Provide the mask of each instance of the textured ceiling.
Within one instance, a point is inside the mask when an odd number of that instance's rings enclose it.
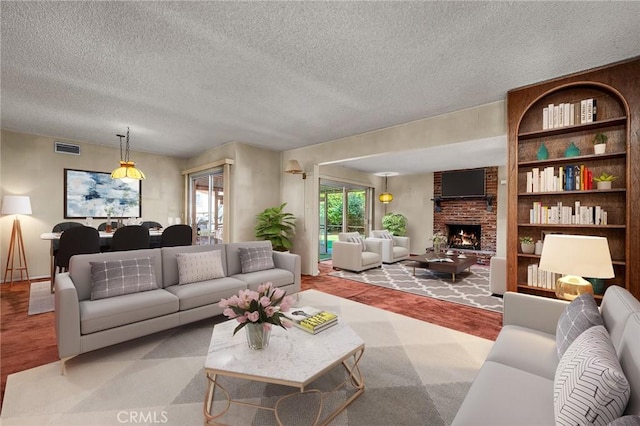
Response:
[[[194,156],[209,148],[235,140],[280,151],[314,144],[504,99],[509,89],[640,55],[639,2],[151,2],[1,2],[1,124],[4,129],[114,146],[118,144],[117,134],[131,127],[131,149],[183,157]]]

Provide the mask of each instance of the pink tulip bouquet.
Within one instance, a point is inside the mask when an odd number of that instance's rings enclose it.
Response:
[[[292,326],[286,321],[281,321],[284,316],[283,312],[287,312],[290,308],[294,301],[291,296],[285,296],[286,292],[279,288],[274,288],[271,282],[267,282],[259,285],[257,291],[249,290],[241,290],[237,296],[233,296],[227,299],[222,299],[218,305],[224,309],[223,314],[231,319],[235,319],[240,323],[234,330],[234,335],[245,326],[250,323],[261,323],[266,330],[270,330],[273,324],[285,328],[289,328]]]

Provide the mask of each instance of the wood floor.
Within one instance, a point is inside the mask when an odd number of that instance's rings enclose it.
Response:
[[[502,327],[502,315],[497,313],[393,290],[329,276],[332,269],[329,261],[320,264],[320,276],[302,276],[302,290],[313,289],[345,298],[481,337],[494,340]],[[50,313],[28,316],[29,282],[19,282],[12,285],[4,284],[0,285],[0,322],[0,366],[1,380],[0,401],[3,399],[7,375],[58,360],[55,335],[55,313]]]

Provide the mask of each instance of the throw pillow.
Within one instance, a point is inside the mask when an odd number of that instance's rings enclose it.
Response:
[[[392,240],[393,238],[393,236],[389,233],[391,232],[384,230],[386,231],[382,231],[380,235],[382,237],[380,238]]]
[[[90,262],[91,272],[91,300],[96,300],[116,296],[157,289],[155,277],[154,259],[148,257],[134,259],[94,262]]]
[[[251,247],[249,248],[239,248],[241,267],[242,273],[249,273],[274,268],[272,247]]]
[[[621,367],[609,335],[604,326],[595,326],[588,329],[578,336],[565,352],[557,367],[554,379],[554,410],[556,425],[600,425],[604,426],[622,415],[630,398],[630,386]]]
[[[178,285],[204,281],[212,279],[225,277],[220,250],[212,250],[208,251],[195,253],[176,253],[178,268],[179,280]]]
[[[361,245],[362,249],[362,251],[366,251],[366,244],[363,238],[359,236],[353,236],[351,237],[350,238],[350,242],[358,243]]]
[[[565,308],[558,321],[556,329],[556,340],[558,357],[561,358],[565,351],[576,338],[584,331],[593,326],[600,325],[604,325],[600,312],[593,296],[588,293],[584,293],[575,299]]]

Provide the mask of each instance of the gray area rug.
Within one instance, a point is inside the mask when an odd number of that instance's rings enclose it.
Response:
[[[9,375],[0,420],[3,426],[34,424],[86,425],[156,424],[175,425],[203,425],[203,404],[207,383],[203,368],[214,324],[225,319],[216,317],[78,356],[67,361],[66,375],[60,375],[60,363],[56,362]],[[300,293],[299,306],[308,305],[337,312],[340,322],[348,323],[365,342],[365,351],[360,366],[366,387],[365,392],[332,421],[331,425],[367,426],[410,425],[446,425],[451,423],[476,374],[492,345],[491,341],[313,290]],[[232,396],[245,402],[273,403],[279,396],[293,392],[293,388],[235,379],[225,379],[225,386]],[[288,425],[308,425],[314,408],[318,402],[315,395],[299,395],[288,400],[282,409],[282,421]],[[233,404],[220,422],[231,425],[276,425],[273,413]],[[310,385],[324,390],[343,377],[342,368],[337,368]],[[354,389],[349,386],[323,401],[323,413],[346,399]],[[228,339],[246,339],[243,332]],[[213,407],[226,405],[217,397]]]
[[[50,286],[50,281],[45,281],[41,282],[32,282],[30,288],[30,295],[29,300],[28,315],[34,315],[54,311],[54,295],[51,291]]]
[[[413,266],[399,262],[391,264],[385,264],[380,268],[375,268],[356,273],[344,270],[333,271],[329,275],[364,283],[371,284],[387,288],[461,304],[502,313],[503,309],[503,301],[501,297],[492,296],[489,287],[489,268],[481,265],[472,265],[470,272],[465,271],[456,275],[456,281],[452,283],[451,274],[432,271],[416,267],[413,276]]]

